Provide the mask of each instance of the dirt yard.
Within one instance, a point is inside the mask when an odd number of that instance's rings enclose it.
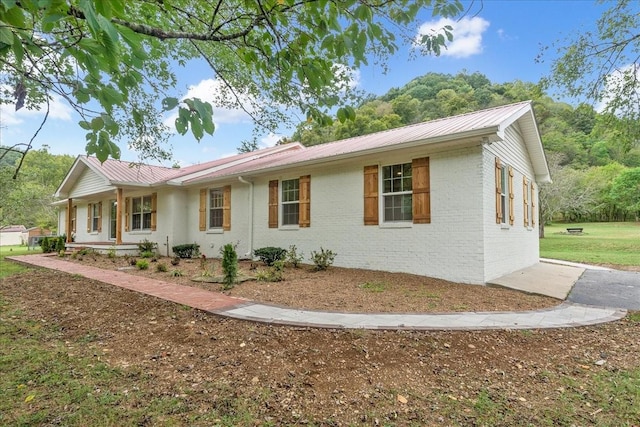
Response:
[[[185,410],[170,417],[177,425],[233,425],[199,418],[211,411],[230,417],[237,425],[408,426],[439,425],[634,425],[632,416],[611,403],[615,400],[629,401],[626,411],[637,410],[639,396],[620,387],[629,372],[637,372],[640,366],[640,323],[629,318],[605,325],[558,330],[464,332],[435,332],[334,330],[282,327],[225,319],[79,277],[45,270],[31,270],[0,282],[0,297],[33,320],[59,328],[59,339],[71,357],[92,357],[114,367],[143,373],[135,381],[155,396],[177,396]],[[244,283],[235,287],[230,294],[296,307],[360,311],[433,311],[530,309],[558,304],[555,300],[498,289],[455,284],[407,275],[339,269],[318,273],[306,269],[288,269],[284,283]],[[168,277],[172,269],[181,269],[185,275],[174,279],[191,286],[190,275],[203,275],[199,260],[170,266],[168,273],[158,273],[153,269],[131,273]],[[82,261],[109,268],[125,267],[103,256],[95,260],[85,257]],[[136,425],[162,425],[164,421],[151,414]],[[128,405],[124,394],[119,404]],[[115,384],[110,393],[121,392]],[[249,417],[236,418],[246,411]]]
[[[262,302],[307,309],[355,312],[439,312],[528,310],[555,306],[561,302],[555,299],[502,288],[459,284],[443,280],[408,274],[332,267],[324,271],[314,271],[311,265],[300,265],[299,268],[287,267],[284,273],[284,280],[279,282],[248,281],[238,284],[226,294]],[[66,259],[72,262],[87,264],[110,270],[117,270],[189,286],[194,286],[221,292],[221,284],[206,282],[221,277],[222,271],[219,259],[180,260],[177,266],[171,265],[171,258],[161,257],[155,262],[149,262],[149,269],[140,270],[130,265],[129,258],[109,258],[103,255],[87,255],[82,257]],[[240,261],[240,276],[249,277],[267,269],[262,262]],[[168,272],[157,272],[158,263],[166,265]],[[181,276],[175,277],[174,270],[180,271]]]

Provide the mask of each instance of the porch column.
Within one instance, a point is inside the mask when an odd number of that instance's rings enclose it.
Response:
[[[121,246],[122,242],[122,207],[124,202],[123,197],[123,188],[117,188],[116,203],[116,244]]]
[[[73,207],[73,202],[72,198],[68,198],[67,205],[65,220],[66,242],[67,243],[71,243],[72,241],[72,233],[71,218]]]

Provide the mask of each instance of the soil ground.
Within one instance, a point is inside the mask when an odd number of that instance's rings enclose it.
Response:
[[[174,396],[182,402],[184,412],[170,415],[177,425],[222,425],[221,419],[204,421],[210,411],[235,419],[236,425],[391,425],[395,426],[450,425],[634,425],[639,404],[640,326],[637,316],[608,324],[559,330],[448,332],[329,330],[275,326],[221,318],[80,277],[52,271],[33,269],[0,282],[0,297],[36,322],[56,327],[70,357],[91,357],[128,372],[138,372],[136,387],[148,389],[154,396]],[[307,268],[286,270],[297,277],[290,282],[308,283],[308,290],[286,289],[290,280],[268,284],[247,282],[234,288],[230,293],[275,303],[312,308],[364,311],[425,311],[526,309],[557,304],[555,300],[491,288],[453,284],[410,276],[332,269],[325,273],[312,273]],[[177,265],[186,275],[175,280],[188,280],[186,270],[201,271],[199,261]],[[163,420],[151,414],[136,425],[163,425]],[[117,268],[108,258],[86,259],[80,260]],[[110,393],[125,393],[114,384]],[[244,411],[251,415],[239,420],[238,415]],[[118,404],[128,405],[125,394]],[[145,274],[157,276],[152,267]],[[632,385],[626,389],[630,374]]]
[[[548,297],[527,294],[504,288],[462,284],[411,274],[331,267],[324,271],[314,271],[311,265],[301,265],[297,268],[287,267],[284,272],[284,280],[277,282],[245,281],[224,292],[229,295],[266,303],[314,310],[357,312],[437,312],[529,310],[557,306],[561,301]],[[177,266],[171,265],[171,258],[163,257],[154,262],[149,262],[149,268],[143,271],[131,266],[131,261],[136,258],[110,258],[106,256],[92,254],[74,258],[66,257],[69,261],[87,264],[106,269],[123,271],[135,275],[141,275],[184,285],[200,287],[208,290],[221,291],[223,287],[218,283],[210,283],[221,278],[222,272],[219,259],[182,259]],[[251,277],[268,269],[262,262],[240,261],[240,276]],[[166,265],[168,272],[157,272],[158,263]],[[174,270],[180,271],[181,276],[175,277]]]

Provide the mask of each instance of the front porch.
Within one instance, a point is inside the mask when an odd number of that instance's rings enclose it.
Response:
[[[90,249],[101,254],[106,254],[114,250],[116,256],[133,255],[138,255],[140,251],[139,250],[138,243],[126,242],[117,244],[113,241],[108,241],[104,242],[67,242],[65,245],[66,250],[77,251],[84,249]]]

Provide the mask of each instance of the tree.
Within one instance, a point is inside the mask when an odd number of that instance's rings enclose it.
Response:
[[[627,169],[617,176],[613,183],[611,190],[611,195],[614,201],[616,201],[620,208],[633,215],[634,215],[636,221],[638,221],[640,210],[640,168],[634,168],[632,169]]]
[[[609,6],[596,22],[596,31],[584,31],[578,32],[568,39],[557,43],[557,57],[551,61],[551,75],[543,80],[543,86],[550,87],[556,85],[560,86],[566,94],[579,100],[587,99],[597,105],[599,110],[622,120],[612,122],[624,129],[625,136],[632,141],[637,139],[640,123],[640,55],[640,3],[636,0],[618,0],[614,2],[599,1]],[[543,61],[545,55],[541,54],[538,58],[539,62]]]
[[[371,58],[382,62],[398,48],[397,42],[416,43],[422,52],[438,53],[452,35],[450,25],[415,40],[416,18],[422,9],[431,8],[433,15],[451,17],[460,14],[464,8],[459,0],[328,1],[324,0],[203,1],[179,0],[150,1],[146,0],[5,0],[0,3],[0,88],[0,103],[15,103],[16,108],[46,108],[53,96],[63,97],[82,117],[79,125],[87,131],[86,151],[102,160],[121,155],[117,142],[129,144],[147,157],[166,158],[170,155],[157,144],[167,138],[168,130],[162,123],[161,111],[178,111],[174,126],[179,134],[191,132],[197,140],[214,132],[212,105],[195,98],[179,100],[172,91],[176,84],[175,66],[190,66],[195,61],[204,61],[216,79],[216,104],[223,107],[241,108],[252,116],[257,125],[270,130],[289,119],[288,111],[299,108],[308,120],[323,123],[331,121],[329,113],[336,108],[339,121],[354,118],[354,111],[350,104],[356,96],[350,82],[350,72]]]

